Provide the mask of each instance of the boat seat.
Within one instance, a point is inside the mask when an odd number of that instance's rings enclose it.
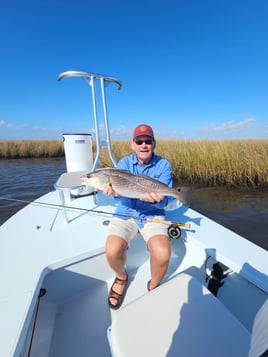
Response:
[[[79,187],[83,186],[81,180],[81,176],[85,175],[90,170],[81,170],[83,171],[79,171],[67,172],[63,173],[59,178],[56,183],[55,186],[56,189],[64,190],[68,190]]]
[[[83,196],[86,194],[92,193],[93,192],[93,188],[88,186],[83,185],[81,181],[81,177],[86,174],[87,174],[89,170],[84,170],[80,171],[66,172],[61,175],[57,181],[54,186],[55,188],[59,193],[61,204],[63,207],[63,214],[65,223],[69,222],[67,214],[65,193],[69,194],[68,195],[68,198],[71,199],[71,191],[77,190],[76,191],[76,196]]]
[[[248,356],[249,357],[268,357],[268,300],[267,298],[265,302],[262,306],[258,312],[255,318],[252,331],[252,334],[250,346],[250,350]]]
[[[225,356],[244,357],[248,355],[250,344],[250,333],[226,307],[195,278],[183,273],[178,275],[164,284],[127,305],[118,311],[113,318],[110,335],[111,350],[114,357],[146,357],[150,356],[159,357],[186,356],[227,357]]]

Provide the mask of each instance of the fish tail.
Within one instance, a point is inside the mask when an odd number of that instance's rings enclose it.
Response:
[[[178,187],[174,189],[176,191],[174,195],[177,199],[181,201],[184,205],[189,205],[189,197],[192,190],[193,190],[192,187]]]

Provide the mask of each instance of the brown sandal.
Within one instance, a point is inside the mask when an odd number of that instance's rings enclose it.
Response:
[[[152,291],[153,290],[158,287],[159,287],[160,284],[159,284],[155,287],[154,288],[150,288],[150,285],[151,281],[150,279],[147,283],[147,288],[148,292]]]
[[[126,279],[118,279],[120,278],[116,277],[110,289],[110,291],[108,297],[108,303],[111,309],[117,309],[121,306],[124,299],[127,284],[128,280],[128,276],[127,274]],[[120,294],[113,289],[113,288],[115,284],[124,285],[124,289],[122,293],[123,294]],[[110,300],[112,299],[116,300],[116,304],[112,304]]]

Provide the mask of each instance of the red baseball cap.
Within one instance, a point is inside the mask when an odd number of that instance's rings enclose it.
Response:
[[[143,124],[141,124],[134,129],[133,138],[134,139],[140,136],[150,136],[148,137],[154,138],[154,134],[152,129],[149,125]]]

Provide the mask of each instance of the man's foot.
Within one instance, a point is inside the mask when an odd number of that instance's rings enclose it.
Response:
[[[110,291],[108,297],[108,303],[111,309],[117,309],[121,306],[125,296],[128,279],[128,276],[126,272],[126,279],[118,279],[120,278],[116,277],[110,289]]]

